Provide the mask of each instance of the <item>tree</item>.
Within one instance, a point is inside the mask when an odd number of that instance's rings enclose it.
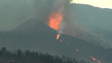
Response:
[[[2,47],[1,51],[6,52],[6,47]]]
[[[25,51],[25,56],[28,57],[30,53],[30,51],[28,50]]]
[[[19,49],[18,48],[17,55],[19,56],[23,55],[22,54],[21,50]]]
[[[62,57],[63,60],[66,60],[66,58],[64,54]]]

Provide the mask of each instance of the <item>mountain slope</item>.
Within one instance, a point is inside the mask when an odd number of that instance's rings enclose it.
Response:
[[[83,30],[84,30],[91,33],[92,34],[97,37],[110,44],[107,45],[107,47],[112,47],[111,45],[110,45],[112,40],[109,38],[112,37],[112,28],[111,30],[112,24],[111,26],[112,21],[110,20],[112,20],[111,15],[112,17],[112,9],[102,8],[94,7],[89,5],[83,4],[72,4],[69,8],[71,11],[73,15],[74,13],[73,17],[74,16],[76,17],[71,20],[77,20],[79,24],[79,25],[83,25],[82,28],[83,26]]]
[[[77,58],[78,59],[82,59],[92,62],[96,62],[94,61],[87,55],[93,56],[97,59],[103,61],[105,61],[100,59],[100,51],[104,50],[104,48],[100,46],[94,44],[90,42],[88,42],[84,40],[76,38],[75,37],[63,34],[62,33],[59,39],[60,40],[56,40],[57,31],[54,30],[45,24],[41,21],[37,19],[31,19],[29,20],[15,28],[15,29],[12,30],[14,31],[4,32],[0,32],[0,35],[1,47],[4,46],[5,46],[10,49],[17,49],[15,48],[24,49],[22,50],[27,49],[34,50],[43,52],[47,52],[54,55],[60,55],[60,56],[64,55]],[[64,42],[60,42],[61,39]],[[80,51],[76,51],[77,48]]]

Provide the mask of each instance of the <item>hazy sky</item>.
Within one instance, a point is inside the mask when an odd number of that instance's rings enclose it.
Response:
[[[111,8],[112,10],[112,0],[74,0],[71,2],[76,3],[87,4],[99,7],[104,8]]]

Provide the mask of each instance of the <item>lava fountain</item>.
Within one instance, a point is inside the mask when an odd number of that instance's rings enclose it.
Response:
[[[49,26],[55,30],[57,30],[57,32],[60,28],[61,23],[63,19],[63,15],[58,13],[59,12],[53,12],[50,16]]]
[[[52,11],[49,17],[49,24],[48,25],[53,29],[57,31],[60,31],[62,29],[60,28],[63,20],[64,10],[64,0],[61,0],[62,3],[61,3],[60,7],[58,6],[57,5],[58,11],[53,11],[55,10]],[[58,33],[56,40],[57,39],[59,38],[61,33]],[[54,9],[56,7],[55,5]]]

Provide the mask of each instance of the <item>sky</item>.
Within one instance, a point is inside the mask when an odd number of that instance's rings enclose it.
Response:
[[[112,0],[73,0],[72,3],[76,3],[87,4],[97,7],[104,8],[108,8],[112,9]]]

